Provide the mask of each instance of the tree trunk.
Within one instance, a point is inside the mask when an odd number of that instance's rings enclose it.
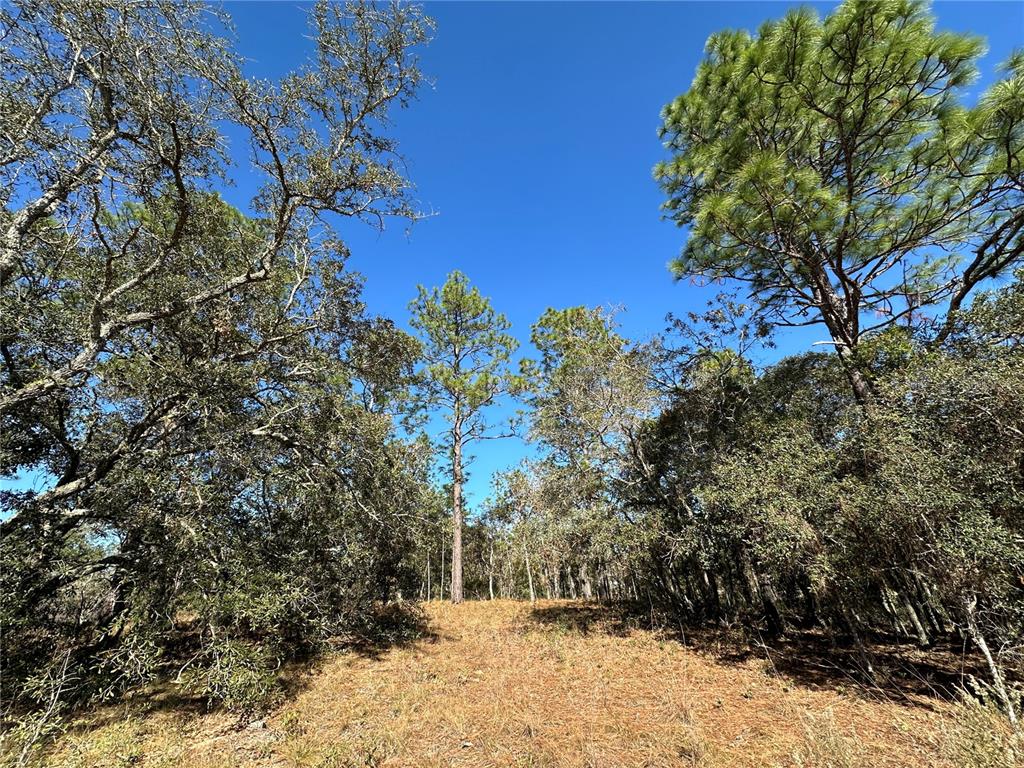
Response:
[[[580,567],[580,578],[582,586],[582,594],[584,599],[590,601],[593,597],[593,590],[589,570],[586,564],[582,564]]]
[[[896,590],[896,594],[900,599],[916,633],[919,647],[924,648],[930,647],[931,641],[925,627],[920,618],[916,609],[906,593],[901,590]]]
[[[804,611],[803,622],[805,628],[810,628],[819,624],[818,605],[818,599],[812,583],[805,574],[800,581],[799,587],[804,598]]]
[[[780,636],[786,633],[787,627],[785,620],[779,607],[779,601],[767,573],[764,578],[760,580],[747,551],[742,549],[741,556],[741,563],[750,593],[751,603],[760,602],[763,614],[768,626],[769,633],[774,636]]]
[[[858,364],[850,347],[840,344],[837,348],[841,362],[858,404],[863,407],[869,403],[873,394],[873,386]]]
[[[490,600],[494,600],[495,596],[494,591],[494,557],[493,538],[489,544],[489,555],[488,580],[489,596]]]
[[[702,567],[701,570],[701,577],[707,605],[706,610],[712,619],[719,622],[723,617],[718,582],[715,574]]]
[[[838,597],[837,603],[844,621],[857,650],[863,670],[869,682],[875,683],[875,673],[872,655],[868,650],[862,638],[859,628],[860,621],[856,614],[846,604],[842,597]]]
[[[1006,684],[1002,669],[991,652],[986,640],[977,623],[975,612],[977,602],[976,597],[972,595],[965,602],[965,610],[968,632],[971,640],[982,653],[987,663],[992,679],[992,686],[1011,724],[1017,725],[1017,714]]]
[[[898,635],[902,637],[907,636],[911,634],[907,629],[894,602],[894,592],[887,587],[883,587],[880,591],[882,604],[884,610],[889,616]]]
[[[451,603],[456,604],[463,602],[462,534],[463,511],[462,488],[462,427],[460,407],[456,404],[453,428],[453,535],[451,581]]]
[[[859,302],[851,309],[837,293],[831,285],[829,278],[822,269],[815,269],[811,279],[814,283],[813,291],[818,303],[821,318],[829,332],[845,373],[857,402],[863,408],[869,404],[873,394],[873,386],[860,361],[856,359],[855,348],[860,336],[859,319]]]
[[[913,575],[913,581],[916,586],[927,617],[935,633],[941,636],[949,634],[949,617],[943,608],[940,602],[936,600],[929,585],[916,571]]]
[[[531,603],[536,603],[536,597],[528,551],[524,544],[524,556],[529,588],[530,598]]]

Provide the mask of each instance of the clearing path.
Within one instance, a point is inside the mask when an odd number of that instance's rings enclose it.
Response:
[[[554,766],[600,768],[679,766],[944,766],[936,755],[939,720],[935,702],[902,703],[868,698],[834,683],[818,688],[778,675],[764,658],[727,662],[653,632],[632,627],[615,614],[598,606],[566,602],[525,603],[499,601],[427,605],[431,633],[418,641],[371,654],[347,653],[330,658],[301,682],[299,691],[266,720],[240,728],[226,715],[160,709],[66,736],[55,759],[55,765],[229,766]]]

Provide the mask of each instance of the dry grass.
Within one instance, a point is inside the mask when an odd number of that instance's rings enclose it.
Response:
[[[573,603],[496,602],[428,605],[432,634],[415,643],[374,654],[339,654],[308,675],[297,694],[262,723],[240,728],[227,716],[163,707],[127,719],[121,712],[63,737],[47,764],[58,766],[185,766],[199,768],[226,766],[295,767],[363,766],[556,766],[568,768],[691,766],[872,766],[944,766],[939,737],[944,721],[932,706],[874,700],[828,687],[808,687],[779,676],[761,659],[726,664],[651,631],[635,629],[595,608]]]

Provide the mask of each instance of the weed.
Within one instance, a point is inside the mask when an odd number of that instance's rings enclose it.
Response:
[[[1004,715],[992,702],[982,701],[969,696],[956,705],[945,719],[940,739],[944,755],[959,768],[1024,768],[1024,730],[1012,728]]]
[[[817,715],[809,714],[805,716],[805,742],[794,755],[794,762],[801,768],[859,768],[864,765],[856,755],[854,738],[843,733],[837,724],[832,710],[827,710]]]

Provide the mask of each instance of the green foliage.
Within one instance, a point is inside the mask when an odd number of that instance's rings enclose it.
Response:
[[[754,306],[721,296],[705,313],[670,319],[670,335],[642,345],[623,338],[612,311],[582,307],[546,311],[531,330],[538,357],[512,370],[517,345],[507,319],[458,271],[410,303],[415,337],[364,311],[361,286],[324,214],[370,219],[414,213],[385,125],[421,81],[412,50],[429,36],[430,24],[414,7],[319,3],[312,9],[313,61],[279,83],[251,81],[201,4],[18,3],[0,10],[6,33],[0,130],[14,139],[0,154],[0,474],[23,482],[1,493],[0,581],[5,654],[0,693],[22,761],[77,706],[108,700],[163,677],[243,714],[274,702],[280,665],[347,637],[397,642],[410,636],[380,609],[409,595],[444,596],[434,573],[452,563],[452,600],[462,600],[464,555],[472,594],[627,599],[668,608],[679,621],[738,623],[777,634],[811,626],[856,645],[865,675],[873,668],[863,640],[874,632],[927,644],[956,636],[977,648],[990,678],[976,693],[1012,717],[1020,706],[1019,673],[1024,663],[1024,231],[1024,55],[1016,54],[974,108],[958,102],[983,47],[975,38],[937,31],[923,2],[844,2],[823,19],[803,8],[751,34],[725,31],[712,37],[691,88],[665,109],[663,134],[673,155],[656,169],[669,216],[690,231],[675,272],[744,282]],[[524,396],[538,456],[499,477],[482,514],[465,525],[461,493],[472,442],[501,435],[486,418],[504,398]],[[263,186],[245,215],[210,190],[228,170],[224,125],[245,136]],[[802,353],[759,368],[752,353],[777,326],[821,322],[839,354]],[[1018,745],[988,727],[984,707],[966,710],[957,760],[984,765],[1017,758]],[[451,464],[450,488],[433,488],[429,439],[405,439],[439,410],[448,422],[440,442]],[[823,720],[799,759],[851,761],[847,740]],[[1016,282],[979,294],[979,285],[1016,270]]]
[[[1024,650],[1024,519],[1021,515],[1024,400],[1018,383],[1024,379],[1024,353],[1013,337],[989,330],[1017,325],[1019,283],[982,296],[941,350],[929,349],[894,329],[860,348],[867,368],[873,371],[877,387],[869,410],[851,398],[838,359],[813,353],[783,360],[756,376],[731,363],[728,376],[709,375],[729,356],[683,355],[670,404],[645,434],[647,460],[633,469],[636,478],[650,477],[621,499],[654,530],[649,578],[665,601],[690,618],[763,620],[776,632],[791,624],[822,624],[855,639],[867,632],[888,630],[912,635],[923,645],[956,629],[981,650],[991,675],[991,694],[1005,712],[1015,710],[1015,695],[1002,670],[1020,668]],[[995,304],[1006,311],[996,320],[991,311]]]
[[[457,603],[463,600],[463,572],[462,529],[464,516],[462,494],[466,458],[463,452],[466,446],[477,440],[494,436],[485,416],[485,409],[498,403],[503,396],[519,394],[523,387],[522,379],[511,371],[510,360],[519,343],[507,332],[510,326],[504,315],[499,314],[461,272],[453,271],[443,286],[429,290],[420,285],[418,297],[410,304],[411,323],[421,336],[423,369],[418,401],[422,408],[440,408],[449,424],[440,442],[450,458],[451,476],[453,545],[452,552],[451,598]]]
[[[247,80],[216,13],[194,3],[57,3],[7,3],[0,11],[11,56],[3,56],[4,149],[0,243],[0,474],[17,482],[2,493],[0,576],[5,655],[0,691],[5,717],[49,713],[31,729],[38,737],[72,707],[110,699],[158,678],[176,679],[183,668],[198,691],[233,708],[250,709],[273,693],[277,666],[373,623],[379,606],[411,590],[409,518],[430,494],[423,448],[398,439],[395,418],[408,401],[417,344],[387,321],[367,316],[360,298],[361,278],[345,268],[346,250],[322,217],[326,213],[362,218],[412,214],[407,184],[394,163],[395,142],[383,132],[390,108],[407,102],[420,79],[412,49],[426,40],[431,25],[414,7],[320,4],[310,11],[315,61],[279,83]],[[225,129],[247,141],[261,188],[246,216],[210,192],[234,159],[223,155]]]
[[[617,331],[613,313],[598,309],[575,307],[563,310],[548,309],[532,328],[532,340],[541,358],[522,362],[523,377],[529,384],[525,398],[528,403],[531,435],[543,450],[541,458],[495,477],[493,497],[487,503],[480,536],[487,544],[486,558],[480,558],[477,580],[506,596],[593,597],[625,594],[624,577],[632,557],[644,546],[615,503],[615,494],[633,437],[655,404],[650,384],[650,349],[630,346]]]
[[[412,327],[420,333],[425,373],[423,391],[426,401],[443,406],[452,419],[460,418],[466,422],[466,429],[478,436],[485,427],[480,418],[483,409],[505,394],[516,394],[522,386],[519,380],[507,367],[519,343],[507,332],[510,326],[505,316],[497,312],[461,272],[451,272],[443,286],[429,290],[420,285],[418,297],[410,305]]]
[[[662,135],[673,156],[656,167],[655,175],[667,196],[666,215],[690,230],[685,249],[673,266],[675,274],[742,281],[766,320],[780,325],[823,323],[847,366],[853,388],[862,402],[870,394],[870,377],[850,355],[865,336],[903,321],[920,326],[943,302],[956,311],[979,282],[1003,274],[1024,252],[1020,164],[1024,149],[1021,127],[1021,70],[1019,56],[1010,61],[1006,78],[989,90],[974,110],[959,105],[960,93],[976,76],[975,62],[985,48],[978,38],[937,31],[926,4],[913,0],[878,2],[848,0],[822,19],[806,8],[764,25],[755,36],[734,30],[713,35],[690,89],[664,109]]]
[[[272,703],[273,697],[279,693],[272,659],[258,644],[237,640],[218,640],[204,648],[204,656],[197,665],[186,673],[184,681],[188,688],[243,715],[265,708]]]
[[[548,309],[532,328],[531,340],[541,355],[541,360],[524,362],[524,372],[534,381],[529,400],[532,410],[532,433],[562,464],[598,464],[624,440],[654,404],[650,385],[650,362],[647,349],[640,347],[631,348],[617,332],[614,314],[598,308],[574,307],[563,310]]]

